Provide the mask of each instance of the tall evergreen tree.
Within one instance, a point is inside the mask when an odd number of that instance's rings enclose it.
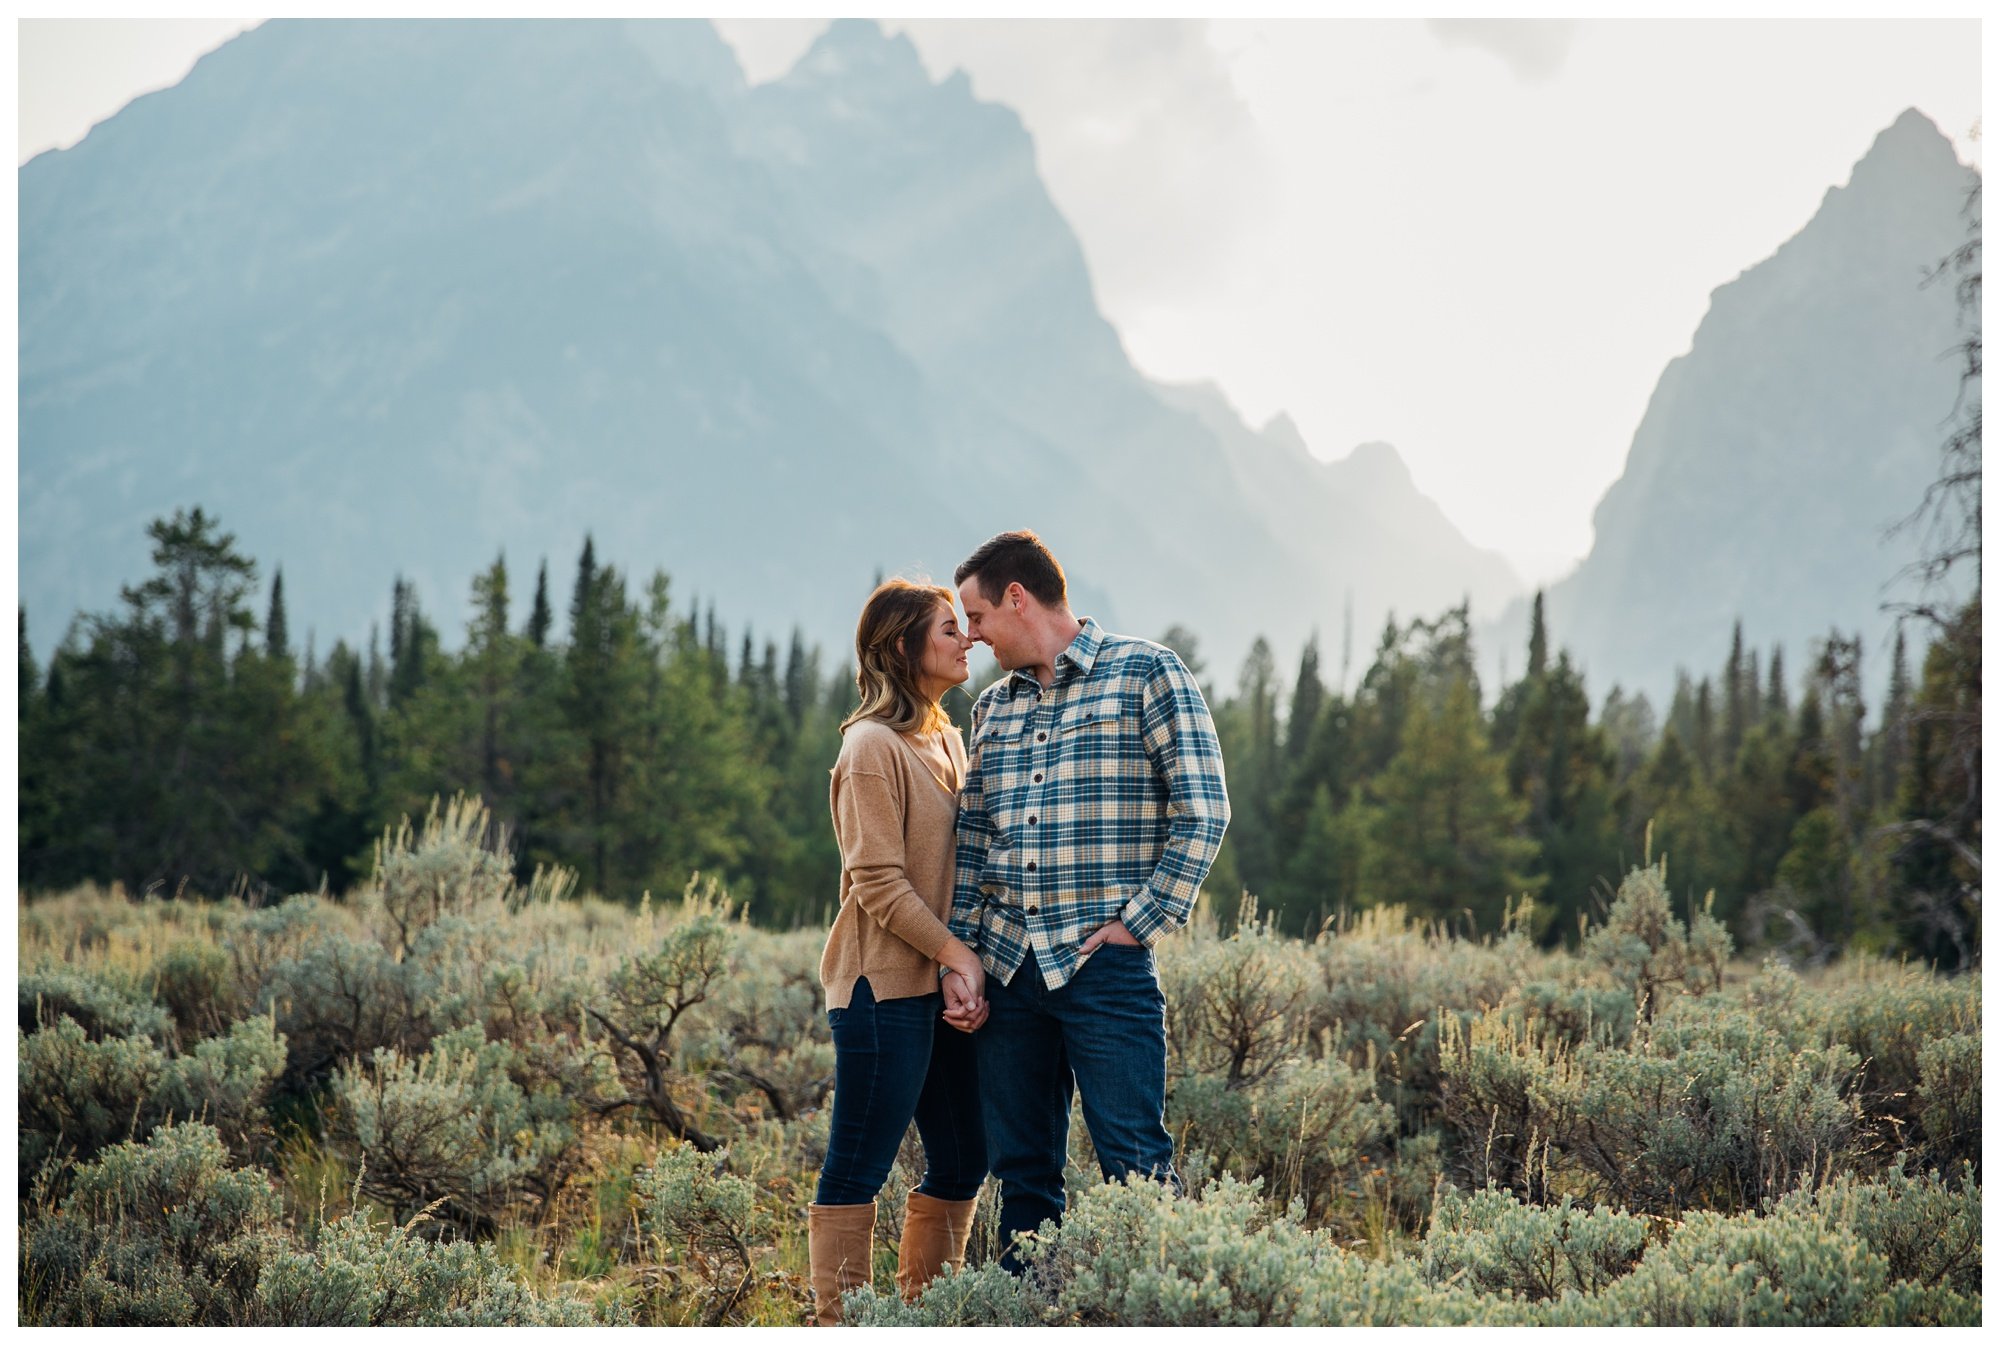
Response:
[[[485,801],[503,821],[512,817],[507,798],[512,792],[512,767],[503,740],[503,724],[509,710],[518,656],[508,625],[509,591],[504,551],[487,571],[473,581],[474,616],[469,631],[465,659],[471,667],[479,705],[479,787]]]
[[[1532,679],[1541,677],[1547,671],[1548,659],[1548,640],[1544,615],[1544,591],[1537,589],[1532,607],[1527,676]]]
[[[266,653],[273,659],[290,658],[288,627],[284,596],[282,568],[274,572],[266,625]]]
[[[1287,761],[1294,766],[1304,755],[1314,727],[1325,704],[1325,690],[1319,674],[1320,657],[1316,630],[1302,651],[1299,670],[1290,702],[1284,741]]]
[[[1698,686],[1695,698],[1693,747],[1704,774],[1712,777],[1716,773],[1717,763],[1716,729],[1711,680],[1704,675]]]
[[[1754,679],[1746,685],[1746,677],[1755,677],[1747,671],[1742,634],[1742,624],[1739,618],[1733,625],[1731,646],[1723,677],[1723,726],[1720,759],[1725,764],[1732,762],[1754,716],[1751,712],[1755,695]]]
[[[1784,669],[1783,650],[1780,644],[1774,647],[1769,668],[1767,689],[1764,700],[1764,714],[1767,722],[1788,723],[1791,717],[1788,688]]]
[[[388,697],[392,707],[407,704],[425,682],[432,653],[437,645],[436,633],[423,615],[414,584],[397,577],[392,608],[391,656],[388,680]]]
[[[1403,905],[1420,914],[1454,921],[1465,914],[1477,931],[1492,932],[1500,928],[1502,912],[1512,898],[1538,891],[1546,880],[1530,874],[1536,845],[1520,833],[1526,807],[1507,790],[1503,764],[1489,749],[1472,685],[1458,679],[1445,691],[1441,704],[1420,696],[1411,704],[1399,749],[1383,774],[1368,787],[1374,803],[1362,886],[1370,903]]]
[[[548,591],[547,563],[545,558],[539,568],[536,588],[530,615],[526,630],[526,637],[531,646],[537,650],[546,649],[553,617]]]
[[[637,651],[638,617],[626,603],[624,581],[614,568],[596,564],[593,545],[587,537],[580,560],[570,611],[570,641],[565,670],[567,718],[584,748],[582,802],[573,826],[588,882],[600,893],[608,893],[614,876],[611,855],[631,764],[628,757],[629,727],[639,675]]]
[[[1912,707],[1912,691],[1904,629],[1899,622],[1893,650],[1890,681],[1874,752],[1874,797],[1885,802],[1893,801],[1908,761],[1910,732],[1909,719]]]

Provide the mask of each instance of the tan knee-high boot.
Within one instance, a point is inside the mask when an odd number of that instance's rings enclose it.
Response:
[[[897,1285],[904,1302],[914,1301],[924,1287],[948,1265],[955,1271],[963,1268],[978,1198],[948,1202],[914,1190],[908,1195],[897,1273]]]
[[[841,1294],[872,1282],[873,1233],[877,1207],[874,1201],[854,1205],[808,1205],[809,1262],[815,1303],[814,1326],[831,1326],[842,1324]]]

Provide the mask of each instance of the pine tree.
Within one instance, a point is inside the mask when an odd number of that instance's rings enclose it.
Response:
[[[806,716],[818,697],[818,672],[816,652],[809,658],[800,628],[793,626],[784,674],[784,702],[787,719],[796,731],[804,724]]]
[[[287,618],[284,597],[282,568],[278,568],[274,573],[266,625],[266,652],[272,659],[284,659],[290,656]]]
[[[389,702],[392,707],[407,704],[426,680],[431,651],[437,646],[436,634],[423,615],[414,584],[397,577],[392,606],[391,654],[388,681]]]
[[[1705,675],[1698,685],[1695,700],[1693,745],[1696,757],[1704,774],[1713,777],[1717,770],[1715,720],[1711,682]]]
[[[1787,774],[1787,790],[1795,814],[1802,815],[1832,801],[1834,790],[1834,760],[1827,740],[1820,689],[1816,684],[1808,686],[1800,711],[1790,765]]]
[[[1733,625],[1731,646],[1723,678],[1724,718],[1720,760],[1725,764],[1733,762],[1751,720],[1751,702],[1754,696],[1754,679],[1746,685],[1746,666],[1740,618]]]
[[[1880,728],[1876,734],[1875,797],[1886,802],[1894,799],[1909,756],[1911,697],[1912,692],[1904,630],[1899,623],[1892,656],[1891,677]]]
[[[39,694],[40,675],[32,655],[28,641],[25,608],[17,603],[18,638],[18,663],[17,704],[18,718],[24,719],[30,714]]]
[[[1503,910],[1512,898],[1539,890],[1545,881],[1530,874],[1536,845],[1520,833],[1526,807],[1507,790],[1503,764],[1489,749],[1472,684],[1463,679],[1452,682],[1439,705],[1421,696],[1411,706],[1397,754],[1370,789],[1374,802],[1363,889],[1371,904],[1400,904],[1420,914],[1451,920],[1467,914],[1477,932],[1493,932],[1499,929]]]
[[[1263,896],[1266,908],[1287,922],[1292,916],[1292,852],[1301,844],[1315,788],[1322,783],[1310,760],[1312,742],[1326,708],[1325,690],[1319,675],[1318,632],[1313,633],[1302,653],[1298,676],[1291,696],[1281,761],[1273,763],[1277,778],[1272,804],[1273,871]]]
[[[1530,679],[1540,678],[1546,671],[1548,663],[1548,641],[1544,616],[1544,591],[1538,589],[1533,600],[1527,674]]]
[[[1302,652],[1299,670],[1289,708],[1289,714],[1285,735],[1285,757],[1294,768],[1304,754],[1325,702],[1325,690],[1319,674],[1320,658],[1316,630]]]
[[[1766,721],[1788,726],[1791,716],[1787,684],[1784,669],[1782,645],[1774,647],[1769,668],[1768,685],[1764,701],[1764,714]]]
[[[1675,689],[1664,727],[1665,731],[1678,737],[1683,748],[1693,750],[1696,740],[1694,684],[1685,668],[1676,668]]]
[[[573,584],[570,612],[570,638],[573,644],[578,640],[578,624],[580,617],[591,609],[596,600],[598,591],[595,586],[598,567],[594,552],[594,539],[588,532],[579,557],[577,574]]]
[[[526,632],[527,640],[537,650],[546,649],[552,621],[552,611],[548,594],[547,562],[544,558],[539,569],[536,589]]]
[[[1904,897],[1897,913],[1902,945],[1948,969],[1976,965],[1980,961],[1982,796],[1982,596],[1977,591],[1927,649],[1910,716],[1909,764],[1902,779],[1896,806],[1894,870]]]
[[[1277,764],[1277,676],[1274,655],[1266,639],[1255,639],[1241,671],[1237,698],[1225,706],[1217,727],[1240,766],[1231,783],[1232,819],[1226,844],[1231,846],[1240,880],[1253,891],[1267,891],[1277,869],[1272,830]]]
[[[507,797],[511,792],[512,769],[503,746],[503,720],[508,711],[518,655],[508,628],[509,590],[504,551],[487,571],[473,580],[473,616],[464,659],[472,670],[480,708],[479,786],[483,799],[503,821],[512,816]]]
[[[375,709],[385,708],[387,701],[388,677],[386,667],[381,657],[379,623],[371,623],[369,649],[365,673],[365,691],[368,705]]]
[[[614,877],[612,854],[632,765],[627,748],[641,674],[638,616],[626,602],[624,580],[613,567],[599,567],[588,537],[580,561],[570,609],[570,641],[565,668],[567,720],[583,747],[581,807],[570,828],[578,840],[587,880],[599,893],[608,893]]]

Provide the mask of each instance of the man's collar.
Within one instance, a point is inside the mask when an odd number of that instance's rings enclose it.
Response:
[[[1056,656],[1054,662],[1057,681],[1062,680],[1062,665],[1066,662],[1075,668],[1079,676],[1089,676],[1102,644],[1103,633],[1101,628],[1091,617],[1081,618],[1080,630],[1067,647]],[[1039,684],[1028,669],[1013,669],[1008,684],[1009,698],[1025,686]]]

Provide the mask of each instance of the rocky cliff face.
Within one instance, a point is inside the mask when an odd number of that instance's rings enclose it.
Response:
[[[1938,470],[1939,452],[1960,388],[1953,347],[1963,338],[1950,286],[1925,284],[1926,273],[1967,236],[1966,199],[1976,179],[1933,124],[1913,109],[1881,134],[1844,185],[1830,189],[1814,217],[1771,256],[1716,290],[1688,351],[1665,369],[1633,441],[1624,472],[1595,510],[1595,546],[1575,573],[1548,590],[1547,609],[1553,638],[1579,655],[1598,698],[1615,683],[1669,695],[1677,665],[1699,674],[1721,666],[1738,616],[1750,644],[1784,644],[1794,673],[1804,668],[1809,644],[1832,627],[1865,634],[1864,670],[1871,687],[1885,683],[1892,621],[1880,605],[1910,591],[1891,582],[1914,557],[1917,537],[1888,530],[1915,507]],[[1526,602],[1520,602],[1484,642],[1520,663],[1525,644]]]

